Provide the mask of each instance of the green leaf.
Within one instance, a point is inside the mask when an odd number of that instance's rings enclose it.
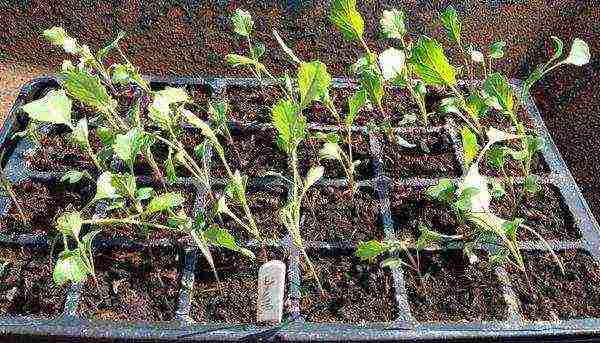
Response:
[[[31,119],[38,121],[59,124],[64,124],[72,128],[71,117],[72,101],[66,95],[64,90],[52,90],[46,94],[43,98],[29,103],[22,107],[23,111],[27,113]]]
[[[416,74],[427,84],[437,86],[453,86],[457,83],[455,70],[450,64],[444,53],[442,46],[436,40],[422,35],[412,51],[412,55],[410,61],[415,67]]]
[[[69,281],[73,283],[82,283],[90,272],[82,259],[78,250],[72,251],[62,251],[59,256],[53,271],[53,279],[54,283],[60,286]]]
[[[116,137],[113,145],[113,149],[117,156],[125,162],[131,169],[135,160],[135,159],[145,146],[150,144],[152,139],[151,135],[147,135],[141,128],[136,127],[124,134],[118,134]]]
[[[327,71],[325,64],[319,61],[312,61],[314,62],[301,63],[297,74],[299,91],[300,93],[300,108],[304,109],[314,101],[319,99],[327,92],[331,82],[331,77]]]
[[[381,108],[382,99],[384,94],[384,85],[382,76],[378,73],[371,71],[366,71],[361,74],[361,78],[360,80],[362,88],[365,90],[371,102]]]
[[[463,154],[465,161],[467,167],[470,166],[477,156],[479,151],[479,147],[476,136],[468,127],[464,126],[461,131],[462,142],[463,148]]]
[[[340,152],[340,148],[338,144],[337,143],[329,142],[325,142],[322,147],[319,151],[319,156],[321,159],[340,160],[341,162],[342,158]]]
[[[290,154],[305,137],[307,132],[306,129],[306,120],[303,116],[299,114],[299,110],[294,103],[289,100],[279,100],[276,105],[272,109],[272,122],[278,133],[277,139],[277,143],[280,148],[288,154]]]
[[[80,181],[84,176],[91,177],[87,171],[83,171],[83,172],[75,170],[69,170],[62,176],[60,181],[63,182],[68,181],[69,184],[74,184]]]
[[[154,197],[150,202],[146,209],[147,214],[150,215],[155,213],[173,209],[181,205],[185,202],[185,198],[180,193],[172,192],[164,193]]]
[[[112,73],[111,78],[113,82],[118,84],[125,85],[129,84],[131,79],[130,74],[128,67],[122,64],[114,64],[112,69]]]
[[[114,186],[118,194],[130,197],[135,197],[136,191],[137,190],[136,177],[132,174],[127,173],[125,174],[112,174],[112,186]]]
[[[551,36],[553,48],[554,48],[553,54],[549,60],[546,64],[547,67],[552,61],[556,60],[562,56],[564,48],[564,44],[562,40],[559,38],[555,36]]]
[[[207,230],[205,231],[205,235],[209,243],[234,251],[238,252],[250,258],[254,259],[255,257],[254,253],[251,251],[238,245],[235,241],[235,238],[227,230],[220,228],[216,226],[212,226]]]
[[[480,192],[480,189],[473,187],[468,187],[463,189],[454,204],[460,211],[464,212],[468,212],[472,210],[473,206],[472,198]]]
[[[89,134],[88,123],[86,118],[83,118],[78,121],[77,125],[73,128],[72,136],[75,142],[79,145],[83,147],[87,146],[89,143]]]
[[[187,102],[189,98],[188,94],[184,88],[180,88],[166,87],[165,89],[155,92],[153,101],[149,108],[149,116],[161,129],[166,130],[171,126],[174,125],[173,120],[173,116],[171,108],[171,105],[181,103]]]
[[[178,178],[176,172],[175,166],[172,155],[172,150],[173,149],[169,148],[168,156],[164,163],[165,172],[167,180],[171,184],[176,182]]]
[[[102,141],[103,145],[112,145],[114,141],[115,136],[112,130],[106,127],[102,126],[101,126],[96,129],[96,132],[101,141]]]
[[[515,104],[514,95],[513,91],[506,78],[502,74],[496,73],[492,73],[484,82],[484,89],[488,96],[493,100],[490,104],[493,107],[506,113],[513,113]]]
[[[482,98],[478,94],[472,93],[467,97],[466,101],[466,105],[468,109],[469,114],[472,114],[476,116],[476,118],[481,118],[487,114],[489,108]]]
[[[367,95],[365,89],[360,89],[351,96],[353,97],[348,98],[348,104],[349,112],[345,119],[345,123],[348,127],[352,126],[360,110],[365,104],[367,99]]]
[[[102,231],[100,230],[95,230],[90,232],[83,236],[81,240],[81,245],[77,248],[79,248],[81,253],[82,249],[84,251],[89,255],[91,256],[92,248],[92,244],[94,237]]]
[[[487,160],[488,164],[489,164],[498,170],[501,170],[504,166],[505,162],[506,150],[500,147],[491,147],[487,152]]]
[[[491,196],[498,199],[503,197],[506,193],[506,192],[501,182],[496,180],[497,179],[491,179],[490,182],[491,187],[490,192]]]
[[[57,223],[57,229],[62,233],[68,236],[73,236],[71,237],[79,238],[80,231],[83,224],[83,220],[80,213],[76,211],[72,212],[66,212],[61,215],[57,220],[56,225]]]
[[[529,135],[528,134],[525,138],[525,143],[530,156],[532,156],[537,152],[542,150],[544,146],[544,141],[540,138],[535,136]]]
[[[232,14],[231,18],[233,25],[234,31],[238,34],[242,36],[247,37],[251,34],[253,29],[254,23],[251,16],[249,12],[239,8]]]
[[[62,84],[69,95],[85,104],[102,112],[107,113],[115,110],[117,106],[117,102],[110,96],[105,87],[101,82],[99,76],[93,76],[84,70],[80,70],[79,68],[74,68],[60,74],[63,78]]]
[[[439,108],[442,113],[450,113],[461,114],[461,112],[459,108],[459,102],[457,98],[453,97],[449,97],[441,100]]]
[[[499,42],[494,42],[490,47],[490,51],[489,56],[492,58],[496,59],[500,59],[504,57],[505,53],[506,42],[502,41],[497,41]]]
[[[65,30],[61,27],[53,27],[51,28],[43,31],[43,35],[51,44],[55,45],[62,46],[65,39],[65,38],[69,37]]]
[[[437,200],[444,202],[449,202],[451,199],[456,189],[456,187],[450,179],[446,178],[439,180],[438,184],[431,186],[426,190],[426,194],[430,197]]]
[[[448,6],[440,15],[442,24],[447,31],[450,40],[458,44],[461,44],[461,23],[459,19],[456,10],[452,6]]]
[[[104,199],[114,199],[118,197],[117,191],[112,182],[112,175],[110,171],[105,171],[98,177],[96,185],[96,194],[93,201]]]
[[[524,190],[528,192],[534,194],[538,193],[541,189],[540,180],[539,176],[538,176],[534,174],[529,174],[524,181]]]
[[[402,72],[405,67],[405,55],[403,51],[392,48],[388,48],[379,55],[379,63],[382,74],[384,80],[394,80],[402,77]]]
[[[405,262],[403,261],[399,258],[393,257],[391,257],[386,259],[381,262],[381,267],[385,268],[396,269],[401,267],[404,266],[412,267]]]
[[[395,9],[390,10],[384,10],[382,18],[380,21],[381,26],[383,35],[386,38],[397,39],[402,40],[407,31],[406,32],[405,19],[405,15],[403,11]]]
[[[251,46],[250,50],[251,54],[255,60],[259,60],[264,54],[266,50],[266,48],[264,44],[260,42],[258,42]]]
[[[524,223],[524,219],[520,218],[516,218],[512,221],[505,221],[502,226],[504,232],[509,239],[513,242],[517,240],[517,229]]]
[[[140,201],[146,200],[151,198],[155,196],[156,193],[152,187],[144,187],[137,189],[135,193],[135,198]]]
[[[255,66],[262,65],[259,63],[255,60],[245,56],[237,54],[227,54],[225,57],[227,64],[234,67],[250,65],[251,66]]]
[[[332,0],[329,18],[334,25],[341,31],[344,37],[349,40],[356,40],[362,38],[364,31],[364,21],[360,14],[356,8],[356,0]]]
[[[372,260],[378,256],[384,253],[389,249],[389,245],[384,242],[380,242],[376,240],[372,240],[367,242],[359,242],[356,250],[354,254],[357,257],[362,261],[368,260]]]
[[[302,62],[295,54],[292,49],[287,46],[276,30],[273,30],[273,35],[275,36],[276,40],[282,49],[294,63],[301,64]]]
[[[579,38],[575,38],[572,45],[570,52],[568,56],[564,61],[564,63],[572,64],[578,66],[582,66],[589,63],[591,56],[589,47],[587,43]]]

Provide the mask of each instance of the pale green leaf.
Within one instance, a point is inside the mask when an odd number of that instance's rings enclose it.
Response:
[[[69,171],[68,171],[62,176],[60,181],[63,182],[68,181],[69,184],[74,184],[78,182],[85,176],[90,177],[87,171],[83,171],[71,170]]]
[[[251,34],[253,29],[254,23],[251,16],[249,12],[239,8],[234,11],[231,17],[233,25],[234,31],[238,34],[242,36],[247,37]]]
[[[405,19],[405,15],[403,11],[395,9],[390,10],[384,10],[382,18],[380,21],[380,23],[383,35],[385,38],[389,38],[402,40],[407,31],[406,32]]]
[[[73,236],[71,237],[79,238],[80,231],[83,224],[83,220],[80,213],[76,211],[72,212],[65,212],[57,219],[56,224],[57,229],[62,233],[68,236]]]
[[[319,152],[319,155],[321,159],[339,160],[341,161],[342,159],[339,146],[337,143],[329,142],[325,142]]]
[[[324,170],[323,166],[317,166],[310,168],[308,172],[304,183],[304,187],[305,191],[307,190],[323,176]]]
[[[381,242],[374,240],[366,242],[359,242],[356,250],[354,254],[357,257],[362,261],[371,260],[384,253],[389,249],[389,245],[383,242]]]
[[[467,167],[470,166],[477,156],[479,151],[479,147],[476,136],[468,127],[464,126],[461,131],[462,142],[463,148],[463,156]]]
[[[573,64],[573,65],[582,66],[589,63],[591,56],[589,47],[587,43],[579,38],[575,38],[572,45],[570,52],[568,56],[564,61],[564,63]]]
[[[114,199],[118,197],[116,189],[113,185],[112,180],[112,174],[108,171],[104,171],[98,178],[96,184],[96,194],[93,200],[110,199]]]
[[[356,8],[356,0],[332,0],[329,18],[334,25],[340,30],[345,38],[349,40],[356,40],[362,38],[364,31],[364,22],[362,17]]]
[[[496,73],[492,73],[484,82],[484,89],[487,95],[494,101],[489,104],[499,110],[509,113],[513,113],[515,104],[514,93],[506,78],[502,74]]]
[[[319,61],[312,61],[314,62],[301,63],[297,74],[298,82],[298,86],[300,94],[300,108],[303,109],[310,105],[313,101],[318,100],[327,92],[331,82],[331,77],[327,71],[325,64]]]
[[[164,193],[154,197],[147,206],[146,211],[147,214],[150,215],[155,213],[173,209],[183,204],[185,200],[182,194],[174,192],[170,192],[168,193]]]
[[[22,107],[23,111],[27,113],[29,117],[37,121],[59,124],[64,124],[72,127],[71,118],[72,101],[66,95],[64,90],[52,90],[46,94],[43,98],[29,103]]]
[[[102,112],[107,112],[114,111],[117,106],[117,102],[110,96],[105,87],[101,82],[99,77],[90,75],[87,71],[74,68],[60,74],[63,78],[63,86],[69,95],[85,104]]]
[[[402,76],[402,72],[405,67],[405,55],[403,51],[396,49],[392,47],[387,49],[380,54],[378,59],[382,75],[385,81],[392,80],[398,78]]]
[[[82,283],[90,272],[82,259],[78,250],[72,251],[62,251],[59,256],[53,271],[53,279],[54,283],[60,286],[69,281],[73,283]]]
[[[276,39],[276,40],[282,49],[294,63],[301,64],[302,62],[295,54],[291,48],[289,48],[280,36],[276,30],[273,30],[273,34]]]
[[[81,146],[85,146],[90,143],[89,142],[89,136],[88,123],[86,118],[81,118],[73,129],[72,136],[75,142]]]
[[[452,6],[448,6],[440,15],[442,24],[447,31],[450,40],[458,44],[461,44],[461,23],[459,19],[456,10]]]

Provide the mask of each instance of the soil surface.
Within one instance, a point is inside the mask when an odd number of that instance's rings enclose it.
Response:
[[[518,209],[515,214],[513,211],[513,201],[511,195],[506,195],[499,199],[493,199],[491,205],[492,211],[502,218],[510,218],[517,217],[525,219],[525,224],[542,236],[545,240],[576,240],[582,237],[578,229],[574,220],[558,189],[547,184],[543,184],[540,192],[536,194],[527,194],[519,204]],[[524,229],[520,229],[518,235],[519,239],[524,240],[539,240],[536,236]]]
[[[506,319],[506,306],[501,291],[501,285],[494,273],[487,263],[483,262],[486,258],[480,258],[480,262],[471,265],[460,249],[436,252],[424,252],[419,255],[421,279],[414,270],[405,267],[407,294],[412,313],[416,320],[423,322],[439,321],[468,322],[502,320]]]
[[[319,187],[310,188],[303,200],[301,210],[304,215],[303,236],[306,240],[317,241],[367,241],[373,239],[382,239],[384,235],[379,213],[379,202],[372,191],[365,189],[360,189],[352,196],[347,189],[334,187]]]
[[[247,196],[248,205],[263,239],[280,239],[288,232],[281,223],[279,216],[279,212],[286,202],[287,196],[286,190],[282,187],[270,186],[266,189],[251,189]],[[240,240],[255,239],[247,231],[228,216],[221,215],[224,225],[236,239]],[[248,222],[245,218],[243,210],[240,205],[228,199],[228,207],[241,219],[246,223]],[[220,197],[222,192],[215,192],[216,198]]]
[[[280,88],[275,86],[255,87],[245,87],[231,86],[226,89],[225,97],[229,102],[231,110],[231,115],[232,119],[241,122],[247,122],[271,123],[271,109],[278,99],[282,98],[282,92]]]
[[[38,317],[52,318],[62,314],[66,293],[66,287],[60,287],[55,285],[52,278],[53,262],[50,261],[48,253],[38,251],[25,248],[17,248],[2,246],[0,250],[0,316],[15,315],[34,315]]]
[[[285,262],[287,257],[278,251],[267,248],[261,262],[258,251],[254,251],[257,256],[256,261],[226,250],[213,251],[212,255],[215,261],[215,265],[221,284],[217,283],[213,272],[204,258],[200,256],[196,270],[191,311],[190,316],[196,321],[202,323],[256,323],[257,289],[257,279],[259,266],[266,260],[277,259]],[[287,315],[284,308],[284,317]]]
[[[546,253],[530,254],[525,254],[525,261],[528,274],[531,284],[530,288],[523,273],[512,267],[508,268],[510,278],[513,288],[521,302],[521,310],[526,320],[537,321],[552,321],[591,317],[600,317],[600,267],[598,262],[584,252],[573,250],[569,250],[558,254],[564,266],[565,274],[561,274],[560,269],[551,255]]]
[[[276,135],[273,129],[264,130],[231,131],[233,141],[233,145],[222,140],[222,145],[225,151],[225,156],[233,172],[237,169],[250,177],[254,177],[265,176],[267,172],[275,172],[283,174],[287,174],[287,155],[276,145]],[[213,163],[211,175],[215,177],[222,178],[228,177],[220,159],[215,152],[213,155]]]
[[[377,262],[371,264],[361,263],[358,258],[351,256],[321,256],[311,258],[325,292],[324,298],[320,295],[317,284],[306,267],[304,273],[306,279],[302,281],[300,288],[301,297],[300,302],[300,311],[307,322],[332,323],[358,323],[391,322],[397,318],[392,277],[390,272],[381,268]]]
[[[397,236],[417,242],[416,241],[420,235],[419,225],[423,225],[427,228],[443,234],[452,235],[465,233],[470,231],[468,227],[460,224],[452,210],[443,204],[439,202],[432,200],[425,194],[425,190],[415,189],[394,182],[390,190],[390,209]]]
[[[86,186],[79,188],[76,186],[70,186],[60,183],[49,185],[45,183],[32,181],[24,181],[12,187],[26,219],[24,224],[15,206],[11,207],[8,216],[4,216],[0,217],[0,233],[7,234],[18,234],[29,233],[33,234],[48,233],[58,233],[55,228],[55,221],[59,215],[63,213],[65,209],[79,210],[92,199],[95,193],[94,187]]]
[[[164,321],[172,319],[176,310],[179,287],[179,269],[180,263],[177,253],[154,250],[151,255],[147,250],[142,252],[116,252],[97,254],[94,259],[97,277],[99,282],[99,291],[90,277],[86,283],[80,302],[80,314],[85,318],[104,320],[135,321],[142,320]]]
[[[449,137],[445,134],[441,133],[436,133],[424,134],[419,130],[409,134],[402,134],[402,137],[409,142],[418,145],[414,148],[404,148],[385,139],[383,143],[383,152],[382,156],[383,170],[387,175],[395,179],[420,176],[421,177],[438,176],[460,176],[462,171],[454,153]]]

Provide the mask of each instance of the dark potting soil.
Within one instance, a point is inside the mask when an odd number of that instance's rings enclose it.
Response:
[[[59,183],[50,185],[45,183],[33,181],[24,181],[12,186],[27,222],[23,223],[16,206],[11,206],[10,210],[7,216],[0,217],[0,232],[4,234],[18,234],[29,233],[33,234],[46,233],[57,233],[55,226],[55,221],[58,215],[62,214],[66,209],[75,210],[79,210],[92,199],[95,193],[95,188],[92,186],[84,186],[80,188]]]
[[[271,186],[267,189],[250,189],[247,198],[248,205],[263,239],[281,239],[287,232],[281,223],[279,215],[280,210],[286,202],[287,194],[285,188],[276,186]],[[256,239],[232,219],[226,215],[220,215],[223,220],[223,224],[236,239],[235,241],[251,239]],[[228,207],[242,220],[247,223],[241,206],[228,200]],[[223,192],[216,192],[215,196],[219,198]]]
[[[214,322],[225,323],[256,323],[257,289],[257,278],[260,265],[268,260],[276,259],[286,262],[287,256],[273,249],[265,249],[266,255],[261,256],[258,250],[254,252],[258,259],[253,260],[227,250],[217,250],[212,252],[220,283],[217,283],[213,272],[204,258],[200,256],[196,267],[194,288],[190,314],[191,318],[200,323]]]
[[[247,87],[231,86],[226,89],[225,96],[229,102],[231,111],[231,116],[233,120],[241,122],[247,122],[271,123],[271,109],[276,102],[283,97],[281,89],[276,86],[252,87]]]
[[[320,151],[323,145],[321,141],[311,136],[301,144],[298,149],[298,153],[299,169],[300,175],[306,175],[310,168],[319,165],[324,166],[324,178],[347,178],[344,168],[339,160],[330,160],[320,159]],[[373,160],[370,156],[369,140],[367,135],[359,132],[352,132],[353,161],[361,161],[355,168],[354,177],[356,181],[369,179],[373,177]],[[341,149],[347,154],[349,153],[347,141],[344,137],[348,137],[344,135],[339,138],[344,140],[340,144]],[[317,131],[312,131],[310,135],[315,135]]]
[[[512,266],[507,267],[512,286],[521,302],[521,309],[525,319],[533,321],[552,321],[590,317],[600,317],[600,266],[596,260],[582,251],[570,250],[557,253],[564,266],[565,274],[560,273],[560,269],[549,253],[525,254],[525,262],[527,271],[531,284],[530,288],[525,275]]]
[[[319,102],[316,102],[303,111],[308,123],[318,123],[324,125],[331,125],[336,126],[340,124],[336,119],[323,104]],[[329,94],[339,115],[342,120],[347,116],[348,110],[348,98],[354,94],[355,90],[347,89],[339,89],[331,88]],[[361,111],[355,120],[355,125],[360,125],[364,120],[365,113]]]
[[[470,231],[466,225],[461,225],[454,214],[451,209],[436,201],[429,199],[424,190],[415,189],[396,183],[391,185],[390,194],[390,209],[396,233],[400,238],[416,241],[420,235],[420,225],[443,234],[452,235],[465,233]]]
[[[143,227],[136,225],[113,225],[101,227],[102,231],[101,235],[105,238],[125,238],[136,241],[149,239],[153,240],[164,239],[171,239],[174,235],[174,230],[161,230],[154,228],[148,228],[147,234]],[[188,217],[195,218],[194,208],[196,189],[192,186],[188,187],[180,186],[171,186],[166,191],[157,185],[154,189],[157,194],[162,194],[168,192],[176,192],[184,196],[185,200],[182,206],[176,209],[183,208]],[[157,213],[145,221],[166,225],[169,216],[165,213]],[[144,200],[141,205],[146,206],[150,200]]]
[[[483,257],[476,264],[471,264],[460,249],[435,252],[422,252],[419,256],[419,263],[422,280],[418,277],[416,271],[404,266],[406,281],[407,294],[411,311],[417,321],[426,322],[439,321],[462,322],[468,322],[502,320],[506,318],[506,306],[501,290],[501,284]]]
[[[88,171],[93,174],[97,174],[97,169],[86,151],[72,142],[69,133],[53,133],[46,135],[41,135],[38,146],[31,150],[25,153],[25,160],[30,169],[38,171],[49,172],[64,172],[70,170]],[[89,133],[90,144],[95,152],[103,145],[93,129]]]
[[[369,189],[360,189],[352,196],[346,188],[330,187],[323,187],[319,186],[310,188],[303,200],[301,210],[305,218],[302,229],[304,237],[312,241],[367,241],[373,239],[382,239],[384,235],[379,213],[380,209],[378,200]]]
[[[423,133],[418,130],[413,133],[403,133],[401,136],[409,142],[418,145],[414,148],[404,148],[391,142],[386,138],[384,138],[382,156],[382,160],[384,171],[387,175],[393,178],[403,178],[419,176],[425,177],[438,176],[450,177],[455,176],[460,176],[462,171],[454,153],[449,136],[443,133]],[[427,147],[427,151],[424,151],[423,146]]]
[[[232,130],[232,134],[233,144],[227,143],[223,141],[222,145],[224,149],[226,158],[233,172],[237,169],[244,174],[250,177],[254,177],[265,176],[268,171],[287,174],[287,155],[277,147],[275,132],[271,129],[265,130],[243,130],[245,131]],[[213,165],[211,171],[211,176],[219,178],[227,178],[227,173],[215,151],[213,155]]]
[[[102,253],[94,257],[97,277],[99,284],[99,291],[91,277],[87,281],[80,301],[79,312],[85,318],[101,320],[110,320],[131,321],[144,320],[163,321],[172,319],[176,311],[179,288],[179,276],[178,271],[180,264],[177,253],[154,250],[151,255],[148,250],[138,252],[120,252]]]
[[[66,295],[66,287],[61,287],[54,284],[52,276],[53,264],[50,260],[48,253],[25,248],[0,247],[0,316],[15,315],[23,316],[32,315],[47,318],[57,317],[62,311]]]
[[[307,322],[334,323],[359,323],[390,322],[396,319],[397,313],[394,295],[393,281],[390,271],[384,269],[376,262],[370,264],[361,262],[355,256],[321,256],[311,258],[325,292],[325,298],[321,296],[316,282],[310,273],[308,266],[304,265],[303,278],[300,288],[300,310]]]
[[[512,197],[508,194],[499,199],[493,199],[491,205],[492,211],[502,218],[510,218],[517,217],[525,219],[525,224],[542,236],[545,240],[576,240],[582,237],[576,225],[573,217],[562,197],[559,190],[555,187],[547,184],[542,184],[542,190],[536,194],[526,193],[519,205],[517,211],[513,217],[513,202]],[[520,240],[539,240],[535,235],[524,229],[519,229],[518,234]]]

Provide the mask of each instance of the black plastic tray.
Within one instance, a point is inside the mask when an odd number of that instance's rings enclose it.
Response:
[[[300,294],[299,287],[302,277],[299,266],[299,254],[291,246],[289,237],[269,243],[273,246],[289,252],[287,281],[288,321],[278,326],[262,326],[254,324],[196,324],[189,318],[191,293],[195,287],[203,287],[194,283],[194,272],[198,258],[198,251],[193,246],[170,240],[136,242],[125,239],[104,239],[100,236],[93,244],[96,249],[138,250],[148,245],[175,250],[180,254],[180,289],[177,309],[173,320],[168,322],[117,322],[90,320],[78,317],[76,311],[83,287],[74,284],[70,287],[62,315],[52,320],[29,317],[14,317],[0,318],[0,335],[15,338],[67,337],[91,339],[116,339],[208,341],[251,341],[266,340],[289,341],[327,340],[346,341],[383,340],[480,340],[490,338],[516,340],[537,340],[543,337],[554,337],[563,340],[585,340],[600,333],[600,318],[595,318],[550,322],[529,322],[524,320],[520,312],[519,301],[515,296],[504,268],[498,266],[495,271],[501,283],[508,310],[505,320],[493,322],[455,323],[423,323],[415,321],[410,311],[402,269],[392,269],[398,318],[393,322],[358,325],[309,323],[304,321],[299,305]],[[552,140],[532,100],[528,97],[526,108],[537,132],[546,143],[542,155],[551,172],[541,175],[543,182],[558,188],[582,236],[579,241],[550,241],[553,250],[579,249],[587,252],[596,259],[600,259],[599,228],[570,172]],[[370,154],[373,160],[373,178],[359,182],[360,186],[371,190],[378,197],[383,232],[388,239],[395,236],[388,195],[392,180],[383,173],[381,158],[382,142],[374,135],[369,135]],[[7,142],[18,127],[17,115],[22,105],[41,96],[46,89],[58,86],[56,78],[46,77],[34,80],[23,87],[0,132],[0,142]],[[256,80],[236,78],[151,78],[153,87],[173,85],[209,87],[213,97],[219,97],[229,86],[260,87]],[[59,174],[31,171],[24,165],[22,153],[30,146],[26,140],[20,140],[8,159],[5,169],[13,182],[27,178],[53,182],[60,178]],[[356,242],[323,242],[311,241],[307,243],[312,253],[325,253],[329,255],[349,255],[356,246]],[[28,246],[49,249],[48,237],[27,235],[10,236],[0,235],[0,249],[6,246]],[[450,119],[445,125],[426,129],[447,134],[450,139],[454,154],[465,170],[455,124]],[[410,188],[418,188],[435,183],[439,179],[414,177],[392,181]],[[190,179],[180,178],[179,184],[196,189],[195,208],[203,207],[205,191]],[[267,187],[271,184],[284,185],[272,178],[253,179],[251,188]],[[335,78],[333,88],[357,88],[352,80]],[[245,123],[231,123],[241,129],[266,129],[268,124]],[[522,249],[528,251],[543,251],[543,247],[538,242],[521,242]],[[7,197],[0,197],[0,215],[7,213],[11,203]],[[327,179],[318,184],[344,187],[346,181]],[[337,128],[311,124],[311,130],[335,130]],[[493,247],[482,245],[478,249],[492,251]],[[513,80],[514,87],[520,88],[520,81]],[[355,126],[354,130],[367,132],[365,128]],[[417,127],[400,130],[424,130]]]

